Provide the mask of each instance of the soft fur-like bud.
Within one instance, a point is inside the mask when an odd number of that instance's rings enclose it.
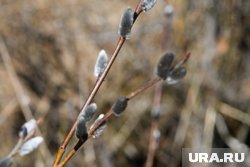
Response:
[[[21,129],[19,133],[19,136],[21,136],[25,137],[30,133],[36,129],[37,125],[36,120],[34,119],[32,119],[28,121],[23,125],[22,125]]]
[[[93,138],[95,139],[99,137],[103,132],[106,127],[106,122],[105,122],[99,126],[95,131],[93,134]]]
[[[170,73],[171,66],[173,62],[174,58],[174,54],[172,53],[166,53],[160,60],[157,66],[157,75],[164,80],[167,78],[169,71]]]
[[[128,99],[126,97],[122,96],[120,96],[120,98],[119,96],[114,104],[113,103],[112,110],[113,114],[117,116],[120,116],[126,108],[127,106]]]
[[[182,66],[181,66],[177,68],[174,68],[168,76],[166,80],[167,83],[170,84],[174,84],[178,82],[185,77],[186,73],[186,68]]]
[[[83,117],[79,117],[78,120],[78,121],[75,133],[76,137],[80,140],[86,140],[88,138],[88,134],[86,125],[86,121]]]
[[[95,76],[98,77],[102,74],[106,67],[108,62],[108,57],[106,52],[104,51],[106,50],[101,50],[98,55],[95,66],[94,73]]]
[[[43,138],[41,136],[38,136],[34,137],[27,141],[21,146],[19,150],[19,154],[22,156],[26,155],[32,152],[37,149],[39,145],[43,142]]]
[[[128,36],[129,35],[130,35],[133,24],[133,17],[134,13],[130,7],[128,7],[124,12],[122,16],[120,24],[118,33],[119,33],[120,36],[127,38]]]
[[[84,110],[80,116],[81,117],[83,117],[87,123],[88,122],[89,122],[95,113],[95,112],[97,108],[97,107],[96,103],[91,103],[90,105],[86,107],[85,112]]]
[[[156,0],[144,0],[142,6],[143,11],[145,12],[149,10],[154,7],[155,3],[156,5]]]

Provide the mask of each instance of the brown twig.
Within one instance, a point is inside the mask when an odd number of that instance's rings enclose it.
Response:
[[[88,139],[92,138],[92,137],[94,133],[104,122],[108,120],[108,119],[113,113],[111,107],[110,110],[106,113],[102,119],[90,129],[88,133],[88,138],[85,140],[79,140],[72,150],[69,152],[59,165],[56,166],[60,167],[63,167],[75,154],[79,149]],[[143,92],[148,88],[152,87],[154,85],[160,81],[162,80],[158,77],[151,80],[141,87],[134,91],[125,97],[127,97],[129,101],[130,100]]]
[[[107,66],[104,71],[98,79],[93,89],[88,97],[79,114],[79,116],[81,112],[83,112],[90,103],[98,91],[103,82],[107,75],[117,56],[124,43],[125,43],[126,39],[125,37],[120,37],[117,44],[116,48]],[[65,151],[65,149],[67,146],[73,135],[77,125],[77,117],[71,129],[64,140],[62,145],[60,146],[53,164],[53,167],[55,167],[60,161]],[[137,6],[135,11],[134,14],[134,18],[133,22],[135,22],[137,18],[140,14],[142,12],[141,3],[142,5],[142,0],[141,0]]]
[[[95,84],[93,89],[87,99],[87,100],[82,108],[80,113],[83,112],[90,103],[99,89],[103,82],[110,69],[116,58],[120,50],[126,39],[127,38],[121,37],[120,37],[115,51],[112,56],[107,66],[101,76],[100,76]],[[71,129],[64,140],[62,145],[60,147],[57,153],[57,155],[53,164],[53,167],[57,165],[61,159],[62,156],[65,151],[65,149],[67,146],[70,140],[74,134],[75,128],[76,130],[77,123],[77,119],[76,119]]]
[[[158,140],[156,139],[154,135],[155,131],[159,130],[158,129],[158,122],[154,121],[155,122],[152,122],[150,133],[149,143],[146,162],[145,165],[145,167],[152,167],[153,165],[154,158],[155,156],[155,152],[157,148],[158,144]]]
[[[126,96],[128,98],[126,99],[131,99],[139,94],[145,90],[161,80],[161,78],[158,78],[158,77],[148,82],[144,85],[138,89]]]
[[[88,138],[84,140],[79,140],[72,150],[69,153],[58,166],[59,167],[63,167],[75,154],[82,145],[90,138],[92,138],[94,132],[113,114],[112,109],[112,107],[104,116],[100,121],[91,128],[88,133]],[[127,99],[130,100],[143,92],[147,89],[151,87],[160,81],[162,81],[162,79],[158,77],[155,78],[149,81],[142,86],[137,89],[126,96]],[[155,104],[159,106],[158,107],[160,106],[161,96],[161,88],[162,86],[158,87],[160,88],[157,88],[155,100]],[[184,56],[184,58],[176,65],[181,65],[185,63],[186,63],[190,56],[190,52],[187,52]],[[157,130],[158,128],[158,117],[155,121],[153,126],[153,130]],[[154,154],[155,151],[151,151],[149,156],[152,156],[152,152]],[[151,146],[153,147],[149,149],[155,150],[155,146]],[[151,132],[154,133],[154,131]],[[156,139],[155,142],[157,142]]]
[[[158,129],[159,125],[159,114],[161,101],[162,93],[162,87],[163,83],[161,82],[159,82],[155,87],[155,93],[153,106],[152,111],[152,121],[150,133],[149,145],[148,150],[147,159],[145,165],[145,167],[152,167],[153,163],[153,161],[156,149],[157,149],[158,141],[159,139],[156,138],[154,134]]]

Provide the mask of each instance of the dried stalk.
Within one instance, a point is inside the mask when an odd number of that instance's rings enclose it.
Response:
[[[159,140],[158,142],[159,139],[156,138],[154,134],[158,129],[159,125],[159,114],[160,109],[162,94],[162,81],[155,86],[155,93],[153,106],[152,111],[152,121],[150,133],[149,145],[148,149],[147,158],[145,165],[145,167],[152,167],[153,163],[153,161]],[[153,114],[157,114],[156,118],[155,115]],[[159,110],[159,111],[155,111],[155,110]],[[158,112],[158,113],[154,113],[154,112]]]
[[[14,67],[12,63],[10,55],[3,39],[0,36],[0,53],[3,59],[4,64],[8,74],[10,78],[11,84],[13,85],[16,95],[17,99],[19,103],[23,114],[26,120],[27,121],[34,118],[30,108],[28,98],[29,100],[29,98],[25,92],[19,80]],[[42,146],[40,150],[43,157],[47,159],[46,165],[48,165],[51,160],[50,158],[52,157],[52,156],[46,144],[42,144]],[[41,130],[37,127],[37,132],[39,136],[42,136]]]

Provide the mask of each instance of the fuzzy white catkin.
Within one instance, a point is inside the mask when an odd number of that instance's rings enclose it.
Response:
[[[23,144],[19,150],[19,154],[22,156],[26,155],[30,153],[36,149],[37,149],[39,145],[43,142],[43,138],[39,136],[38,136],[36,137],[35,137],[29,140]]]
[[[102,74],[106,67],[108,62],[108,57],[106,52],[104,51],[106,50],[101,50],[98,55],[95,66],[94,70],[94,74],[97,78],[98,77]]]
[[[93,138],[95,139],[99,137],[103,132],[106,127],[106,123],[104,124],[101,125],[101,126],[97,128],[93,134]]]
[[[133,17],[134,13],[130,7],[128,7],[124,12],[122,16],[121,21],[119,27],[119,32],[118,30],[119,35],[126,38],[130,35],[133,24]]]
[[[180,67],[174,68],[167,77],[165,81],[169,84],[175,84],[177,83],[185,77],[186,73],[186,68],[181,66]]]
[[[128,100],[125,96],[122,96],[118,97],[115,103],[114,103],[112,107],[112,111],[115,116],[119,116],[123,113],[127,106]]]
[[[25,133],[28,133],[24,135],[26,135],[30,133],[32,131],[37,127],[37,124],[35,119],[32,119],[28,121],[22,126],[22,130],[25,130]]]
[[[143,11],[146,12],[152,8],[153,8],[156,3],[156,0],[144,0],[142,6]]]
[[[96,103],[91,103],[85,110],[81,112],[80,117],[83,117],[87,123],[88,122],[92,119],[92,118],[95,113],[95,112],[97,108],[97,107]]]
[[[174,10],[173,6],[169,5],[167,5],[166,7],[165,5],[164,12],[166,16],[172,16],[174,12]]]
[[[153,137],[157,140],[159,140],[161,135],[160,131],[157,129],[153,131]]]
[[[103,132],[106,127],[106,122],[103,122],[95,131],[93,134],[93,138],[95,139],[99,137]],[[104,114],[100,114],[98,117],[91,126],[90,129],[91,129],[96,125],[98,124],[100,120],[104,117]]]
[[[92,129],[104,116],[104,114],[100,114],[98,117],[91,126],[90,129]]]

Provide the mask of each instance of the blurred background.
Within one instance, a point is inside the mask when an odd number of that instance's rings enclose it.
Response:
[[[147,81],[155,77],[155,67],[160,57],[167,51],[174,52],[178,61],[187,50],[193,54],[187,64],[187,76],[179,83],[175,85],[163,84],[159,125],[161,136],[154,158],[154,167],[181,166],[181,148],[200,148],[223,147],[235,150],[242,150],[250,146],[250,49],[250,0],[244,0],[168,0],[159,0],[154,8],[146,13],[142,13],[134,25],[131,36],[124,46],[100,90],[94,99],[98,106],[98,114],[107,112],[117,96],[126,95],[140,86]],[[23,0],[0,0],[0,33],[1,43],[0,56],[0,158],[6,156],[18,141],[18,132],[22,124],[33,117],[37,119],[42,118],[43,122],[39,126],[45,142],[38,150],[24,157],[17,156],[13,166],[18,167],[43,167],[51,165],[58,148],[75,119],[94,84],[95,78],[93,74],[95,61],[100,50],[105,49],[109,56],[113,53],[118,37],[117,33],[121,15],[128,6],[135,8],[139,0],[63,0],[59,1],[43,0],[35,0],[31,1]],[[66,166],[114,167],[119,166],[139,167],[145,164],[147,157],[151,124],[151,112],[153,105],[155,90],[151,88],[131,101],[125,113],[120,118],[112,116],[105,131],[99,138],[87,142],[75,157]],[[69,148],[78,140],[74,137]]]

